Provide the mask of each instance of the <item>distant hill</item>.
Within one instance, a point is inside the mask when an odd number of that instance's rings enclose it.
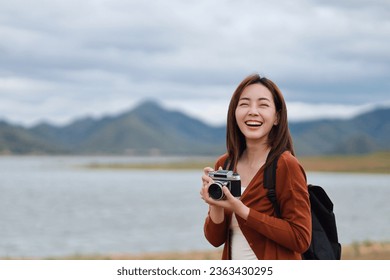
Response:
[[[216,155],[224,152],[226,130],[225,126],[213,127],[180,112],[167,110],[153,102],[146,102],[132,110],[115,116],[107,116],[99,119],[85,118],[77,120],[67,126],[55,126],[45,123],[29,128],[14,125],[0,121],[0,154],[116,154],[157,155]],[[381,108],[358,116],[349,120],[323,120],[289,123],[297,153],[301,155],[344,154],[364,153],[390,149],[390,108]]]
[[[46,153],[50,154],[61,153],[65,153],[69,152],[65,150],[61,144],[42,137],[37,136],[29,130],[20,126],[12,125],[0,120],[0,154],[27,154]]]
[[[337,154],[354,154],[374,152],[377,151],[390,150],[390,108],[379,108],[370,112],[362,114],[354,118],[346,120],[323,120],[303,122],[291,123],[290,128],[294,141],[295,148],[299,154],[306,155]]]

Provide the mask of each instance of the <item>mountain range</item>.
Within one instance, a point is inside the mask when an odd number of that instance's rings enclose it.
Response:
[[[156,103],[148,101],[129,111],[113,116],[106,116],[98,119],[94,119],[89,117],[76,120],[66,126],[57,126],[46,123],[41,123],[32,127],[25,127],[9,123],[4,121],[0,121],[0,154],[119,154],[142,155],[217,155],[225,152],[225,144],[226,126],[215,127],[188,116],[182,112],[167,110]],[[342,119],[322,120],[289,123],[297,155],[346,154],[366,153],[378,151],[390,150],[390,108],[377,108],[371,111],[346,120]]]

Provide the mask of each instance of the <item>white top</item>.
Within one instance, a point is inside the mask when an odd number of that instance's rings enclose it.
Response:
[[[235,213],[234,215],[233,213],[230,226],[231,232],[231,256],[232,260],[257,260],[257,258],[253,251],[249,245],[249,244],[242,232],[238,224]],[[245,192],[246,187],[241,187],[241,193]]]

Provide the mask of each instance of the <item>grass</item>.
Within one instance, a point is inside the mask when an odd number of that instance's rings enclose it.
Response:
[[[203,251],[179,252],[146,253],[144,254],[112,254],[104,255],[96,254],[86,255],[78,254],[56,258],[44,258],[50,260],[220,260],[221,256],[221,249],[217,249],[213,250]],[[390,242],[378,242],[367,241],[363,242],[355,243],[343,246],[342,251],[342,260],[390,260]],[[10,258],[2,258],[6,260]],[[23,259],[22,257],[17,259]]]
[[[335,172],[375,173],[381,173],[390,174],[390,152],[377,153],[360,155],[340,155],[324,156],[302,157],[297,157],[306,171]],[[213,166],[215,158],[207,158],[202,160],[189,158],[188,160],[176,161],[161,163],[145,163],[141,164],[133,163],[112,163],[106,164],[96,163],[92,163],[86,166],[87,168],[96,169],[126,169],[169,170],[201,170],[206,166]]]
[[[346,172],[369,173],[383,173],[390,174],[390,152],[383,152],[381,153],[367,154],[363,155],[335,156],[306,157],[298,158],[306,170],[311,171],[339,172]]]

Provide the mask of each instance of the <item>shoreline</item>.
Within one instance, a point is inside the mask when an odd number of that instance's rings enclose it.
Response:
[[[297,157],[304,169],[308,172],[334,172],[380,174],[390,174],[390,152],[383,152],[379,153],[356,155],[338,155]],[[118,162],[106,163],[91,163],[79,167],[90,169],[102,170],[106,169],[117,170],[178,170],[202,170],[206,166],[214,166],[214,162],[217,157],[213,158],[208,158],[198,159],[195,157],[189,157],[188,159],[159,163],[122,163]]]
[[[0,257],[0,260],[220,260],[222,252],[222,249],[211,249],[211,250],[180,252],[159,252],[153,253],[129,254],[125,253],[111,254],[76,254],[67,256],[59,257],[33,258],[14,258]],[[342,245],[342,260],[390,260],[390,241],[378,242],[364,241],[366,242],[357,242],[346,245]]]

